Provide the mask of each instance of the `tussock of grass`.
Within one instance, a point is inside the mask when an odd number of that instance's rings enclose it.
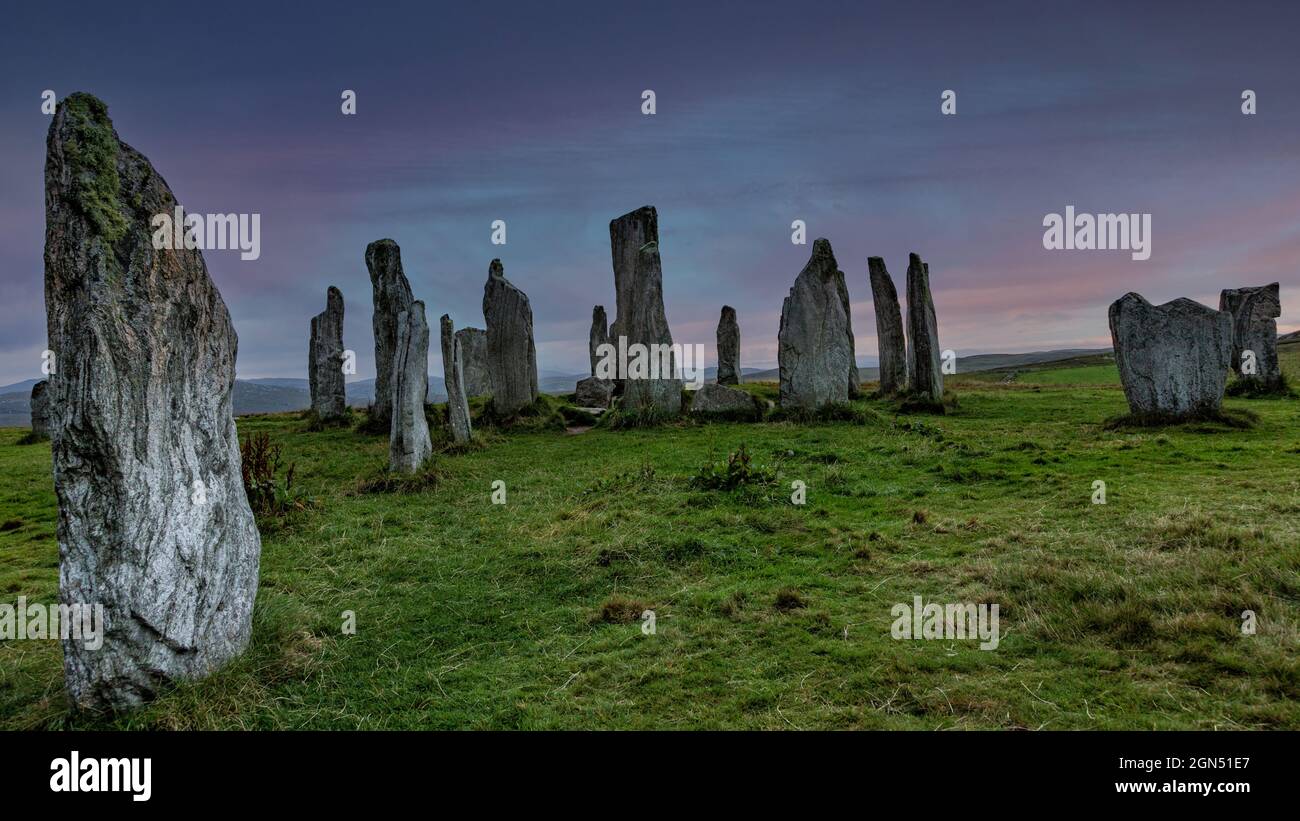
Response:
[[[1296,394],[1287,377],[1284,373],[1277,381],[1265,381],[1261,379],[1246,379],[1238,378],[1229,383],[1225,390],[1225,394],[1230,397],[1253,399],[1296,398]]]
[[[1104,430],[1120,430],[1194,425],[1226,428],[1237,430],[1247,430],[1255,427],[1259,420],[1258,414],[1248,410],[1233,408],[1207,409],[1181,416],[1156,413],[1131,413],[1113,416],[1106,419],[1103,424]]]
[[[305,424],[305,431],[310,432],[320,432],[332,428],[350,428],[354,426],[355,420],[350,408],[344,415],[327,419],[322,419],[313,408],[303,412],[301,417]]]
[[[409,474],[390,471],[386,465],[372,470],[368,476],[359,480],[353,491],[354,495],[361,494],[416,494],[436,489],[442,478],[442,472],[435,460],[431,459],[417,471]]]
[[[596,620],[600,622],[618,624],[628,624],[640,621],[643,612],[649,609],[643,602],[619,595],[615,595],[608,598],[602,605]]]

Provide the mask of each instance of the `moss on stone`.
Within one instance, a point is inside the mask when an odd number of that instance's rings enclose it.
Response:
[[[70,135],[65,150],[71,173],[71,188],[69,195],[106,241],[113,244],[126,233],[127,223],[119,207],[121,184],[117,168],[118,143],[104,103],[91,95],[78,92],[69,96],[62,103],[70,128]]]

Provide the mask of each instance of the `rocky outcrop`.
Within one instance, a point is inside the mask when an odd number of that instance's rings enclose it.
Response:
[[[676,378],[677,364],[671,348],[672,338],[664,310],[662,288],[662,266],[658,243],[657,216],[654,207],[646,206],[610,221],[611,250],[615,279],[618,314],[610,332],[610,341],[618,346],[620,336],[626,338],[627,350],[634,351],[633,345],[644,346],[645,355],[640,361],[652,364],[647,369],[638,369],[630,360],[628,372],[618,374],[624,382],[622,407],[627,410],[645,411],[666,415],[678,415],[681,410],[681,380]]]
[[[32,438],[47,438],[49,434],[49,406],[48,381],[42,380],[33,385],[30,397],[31,434]]]
[[[487,334],[485,330],[474,328],[463,328],[456,331],[456,337],[461,353],[462,376],[466,397],[491,396],[492,391],[490,370],[488,362]]]
[[[390,432],[390,471],[406,473],[413,473],[419,470],[432,454],[432,447],[424,409],[428,388],[428,345],[429,335],[423,301],[412,301],[408,309],[398,315],[390,381],[393,393]]]
[[[445,313],[440,319],[441,345],[444,369],[444,380],[447,393],[448,425],[453,442],[464,443],[471,439],[471,425],[467,400],[462,374],[462,354],[452,321]]]
[[[899,301],[895,286],[882,258],[871,256],[868,260],[869,277],[872,291],[878,341],[879,363],[879,383],[881,394],[894,395],[904,392],[907,387],[907,347]]]
[[[103,609],[103,645],[93,650],[74,637],[63,642],[66,689],[75,707],[120,710],[145,702],[168,682],[205,676],[241,652],[248,643],[262,545],[241,479],[241,458],[231,405],[238,342],[225,304],[210,278],[200,250],[154,249],[152,218],[175,213],[178,202],[146,157],[119,140],[102,102],[90,95],[73,94],[58,105],[47,137],[45,271],[47,339],[58,357],[58,373],[49,386],[54,484],[59,508],[60,602]]]
[[[818,238],[814,243],[810,259],[795,281],[783,304],[778,340],[778,354],[780,381],[780,403],[782,407],[814,410],[831,403],[848,401],[852,383],[856,392],[856,371],[844,274],[839,270],[829,240]]]
[[[343,419],[348,416],[345,384],[342,364],[344,359],[343,334],[344,303],[341,291],[332,285],[327,291],[327,306],[325,311],[312,318],[308,363],[311,407],[317,418],[323,421]]]
[[[909,370],[909,393],[931,402],[940,403],[943,399],[943,376],[941,366],[941,353],[937,333],[937,321],[929,283],[929,268],[917,254],[910,254],[907,276],[908,326],[907,350],[910,362]]]
[[[503,267],[499,259],[493,259],[490,265],[482,306],[486,324],[489,369],[492,382],[493,412],[502,417],[510,416],[534,402],[538,395],[538,379],[531,307],[527,296],[504,277]]]
[[[1282,377],[1277,348],[1277,318],[1281,315],[1279,282],[1264,286],[1226,289],[1221,292],[1219,310],[1230,314],[1233,318],[1233,342],[1231,356],[1231,369],[1243,379],[1265,387],[1280,385]]]
[[[691,394],[689,411],[690,415],[723,417],[735,420],[758,420],[762,415],[762,405],[755,397],[743,390],[715,383],[708,383]]]
[[[597,363],[599,359],[598,351],[601,346],[607,344],[610,338],[606,313],[603,306],[598,305],[593,308],[592,324],[589,335],[590,376],[595,377],[597,373]]]
[[[399,246],[392,239],[382,239],[369,244],[364,255],[373,290],[373,315],[372,322],[375,345],[375,360],[376,374],[374,400],[370,410],[372,420],[382,426],[391,420],[394,395],[391,381],[397,341],[398,317],[408,310],[413,301],[410,285],[403,271]]]
[[[740,333],[735,309],[730,306],[723,306],[716,332],[716,340],[718,360],[717,371],[717,383],[723,385],[735,385],[740,383],[741,370],[739,361]]]
[[[610,406],[615,386],[614,381],[601,379],[593,376],[578,381],[576,385],[574,404],[579,407],[606,409]]]
[[[1137,293],[1129,293],[1109,306],[1109,321],[1119,373],[1131,411],[1136,415],[1172,418],[1185,418],[1218,411],[1221,406],[1232,352],[1233,322],[1230,313],[1215,310],[1187,298],[1180,298],[1155,307]]]

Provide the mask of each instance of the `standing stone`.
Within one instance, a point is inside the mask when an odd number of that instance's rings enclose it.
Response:
[[[527,295],[504,278],[502,262],[495,258],[490,264],[488,280],[485,285],[482,307],[487,327],[488,359],[492,383],[493,411],[499,416],[508,417],[534,402],[538,396],[538,379],[531,307]]]
[[[1282,376],[1277,349],[1277,331],[1276,318],[1281,316],[1279,282],[1264,286],[1226,289],[1221,292],[1219,310],[1228,312],[1233,318],[1233,344],[1231,356],[1231,369],[1243,379],[1268,387],[1281,385]],[[1249,350],[1254,356],[1254,374],[1243,373],[1243,354]]]
[[[309,381],[311,397],[311,407],[317,418],[323,421],[342,419],[348,416],[345,381],[342,366],[344,358],[343,333],[344,302],[342,294],[336,287],[330,286],[327,291],[327,307],[325,311],[312,318],[309,352]]]
[[[428,330],[423,302],[416,300],[398,316],[390,382],[393,392],[392,414],[390,432],[390,471],[414,474],[432,454],[432,448],[424,409],[428,388]]]
[[[463,362],[461,348],[449,315],[444,314],[440,319],[441,333],[441,345],[444,368],[444,380],[448,397],[447,402],[449,427],[454,443],[464,443],[470,441],[472,432],[469,412],[463,379]]]
[[[590,376],[595,377],[597,373],[597,364],[600,358],[598,351],[601,346],[607,344],[610,338],[607,316],[603,306],[598,305],[593,307],[592,323],[589,335]]]
[[[616,287],[617,315],[610,332],[610,341],[622,351],[625,347],[629,352],[628,372],[618,374],[624,381],[623,408],[675,416],[681,412],[681,380],[674,378],[677,368],[671,335],[663,305],[662,284],[662,265],[658,245],[657,214],[653,207],[645,206],[610,222],[611,248]],[[633,345],[645,346],[643,357],[635,357]]]
[[[1138,294],[1130,292],[1109,306],[1109,321],[1119,373],[1130,408],[1134,414],[1179,418],[1217,411],[1221,406],[1232,356],[1233,322],[1231,314],[1213,309],[1186,298],[1179,298],[1159,306],[1153,306]]]
[[[839,270],[829,240],[820,238],[815,241],[810,259],[796,279],[783,304],[778,340],[778,354],[780,381],[780,403],[782,407],[814,410],[828,404],[847,401],[850,397],[850,380],[844,375],[851,371],[856,376],[846,288],[843,273]]]
[[[48,381],[43,380],[36,383],[32,389],[30,399],[31,427],[31,434],[33,438],[47,438],[49,434],[49,408]]]
[[[370,411],[372,419],[381,425],[388,424],[391,419],[394,396],[392,383],[393,365],[397,340],[398,317],[410,307],[413,301],[410,285],[403,271],[398,243],[390,239],[381,239],[369,244],[364,255],[372,284],[374,308],[372,322],[375,345],[375,358],[376,374],[374,399]]]
[[[466,397],[490,396],[492,392],[490,369],[488,363],[487,335],[485,329],[467,328],[458,329],[455,334],[461,354],[461,368]]]
[[[119,140],[103,102],[78,92],[59,104],[47,137],[45,283],[48,341],[58,356],[58,375],[49,385],[54,483],[59,507],[60,603],[103,608],[103,645],[93,650],[74,637],[63,642],[66,688],[77,708],[121,710],[143,703],[169,681],[202,678],[244,650],[249,639],[262,545],[241,479],[241,458],[231,403],[238,343],[230,317],[198,250],[154,249],[152,220],[156,215],[174,215],[177,203],[166,183],[143,155]]]
[[[881,257],[870,257],[868,261],[869,277],[872,291],[878,342],[880,392],[885,395],[894,395],[904,392],[907,387],[907,348],[898,296],[894,284]]]
[[[911,393],[934,403],[940,403],[943,399],[943,378],[941,366],[941,354],[937,333],[937,321],[929,283],[929,270],[917,254],[910,254],[907,275],[908,325],[907,346],[910,361],[909,376]]]
[[[716,333],[716,341],[718,357],[717,376],[717,383],[721,385],[735,385],[741,382],[741,373],[739,361],[740,335],[735,308],[723,305]]]

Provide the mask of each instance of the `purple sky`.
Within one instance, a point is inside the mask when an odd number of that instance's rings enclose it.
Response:
[[[829,238],[848,281],[860,356],[877,352],[865,258],[882,255],[901,290],[909,250],[930,263],[942,345],[960,354],[1109,345],[1106,306],[1130,289],[1157,303],[1184,295],[1215,306],[1220,288],[1282,282],[1284,331],[1300,327],[1300,48],[1300,8],[1289,4],[995,3],[417,3],[279,8],[277,3],[176,6],[164,16],[85,2],[6,12],[0,56],[0,385],[38,376],[45,335],[42,274],[44,140],[50,119],[40,111],[42,90],[92,92],[106,101],[120,136],[149,157],[189,212],[260,212],[262,258],[246,262],[229,250],[205,255],[240,335],[240,377],[305,377],[309,318],[324,308],[326,286],[339,286],[347,303],[345,345],[358,351],[360,377],[373,376],[369,283],[362,256],[368,241],[389,236],[400,242],[407,274],[431,321],[448,312],[458,326],[482,326],[481,289],[492,257],[531,298],[541,369],[584,372],[591,305],[614,306],[607,222],[645,203],[659,208],[666,309],[676,342],[707,344],[710,361],[720,305],[736,306],[742,331],[742,366],[773,367],[781,301],[820,235]],[[1082,211],[1151,213],[1152,258],[1134,262],[1126,252],[1044,251],[1042,219],[1071,205]],[[358,91],[358,115],[339,113],[344,88]],[[790,244],[793,219],[807,221],[809,245]],[[508,245],[490,244],[492,220],[507,220]],[[957,91],[957,116],[940,115],[942,90]],[[1240,113],[1242,89],[1258,93],[1258,114]],[[641,115],[641,91],[657,92],[658,114]],[[436,344],[430,370],[442,372]]]

